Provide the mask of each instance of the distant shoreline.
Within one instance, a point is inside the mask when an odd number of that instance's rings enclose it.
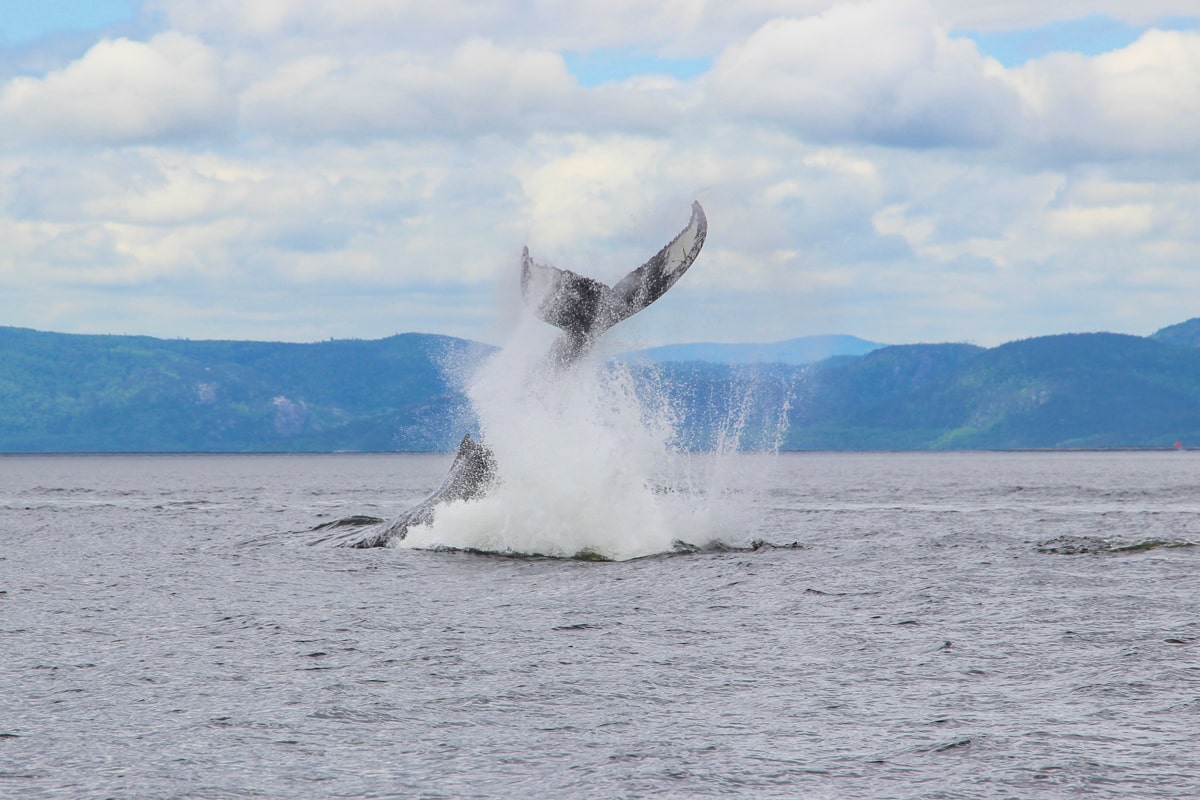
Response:
[[[1012,448],[917,449],[783,449],[778,451],[760,450],[733,451],[734,455],[771,455],[782,456],[804,454],[902,454],[909,455],[932,454],[1079,453],[1107,453],[1186,452],[1200,451],[1200,446],[1113,446],[1108,447]],[[453,450],[380,451],[376,450],[302,451],[237,451],[197,450],[186,451],[0,451],[0,458],[51,457],[97,457],[120,456],[154,457],[169,456],[446,456],[453,454]],[[692,454],[716,454],[715,450],[680,451]]]

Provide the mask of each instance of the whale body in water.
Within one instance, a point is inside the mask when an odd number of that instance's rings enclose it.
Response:
[[[707,221],[700,203],[693,202],[690,222],[677,236],[650,259],[611,286],[573,272],[537,263],[531,259],[527,247],[522,252],[521,295],[539,318],[561,330],[548,355],[547,368],[561,370],[578,361],[591,349],[605,331],[653,303],[678,281],[699,255],[707,234]],[[497,467],[495,457],[486,445],[475,440],[468,433],[462,440],[456,456],[442,484],[430,496],[389,523],[382,524],[365,536],[343,545],[358,548],[382,547],[404,539],[410,528],[431,523],[438,507],[447,502],[472,500],[486,495],[495,483]]]

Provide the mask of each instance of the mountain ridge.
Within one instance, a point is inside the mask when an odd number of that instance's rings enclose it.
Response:
[[[754,343],[729,343],[703,342],[675,344],[649,348],[624,354],[630,360],[648,363],[661,363],[687,361],[736,364],[765,363],[807,364],[838,356],[861,356],[887,345],[843,334],[798,337],[776,342]]]
[[[686,344],[651,349],[651,358],[627,360],[650,402],[670,402],[678,413],[680,446],[705,450],[728,442],[732,422],[740,418],[740,445],[754,449],[912,449],[1169,446],[1176,441],[1200,442],[1200,350],[1171,325],[1148,337],[1098,333],[1034,337],[987,348],[963,344],[878,345],[855,337],[804,337],[779,343],[719,346],[743,349],[727,362],[661,360],[664,353],[689,354]],[[54,333],[0,326],[0,452],[409,451],[452,449],[464,431],[477,428],[462,390],[469,371],[496,348],[476,342],[434,334],[406,333],[380,339],[298,343],[171,339],[135,336]],[[771,347],[821,339],[853,339],[873,348],[861,355],[841,353],[815,362],[758,361]],[[696,343],[712,357],[713,343]]]

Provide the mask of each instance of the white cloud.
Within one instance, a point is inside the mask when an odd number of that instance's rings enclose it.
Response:
[[[334,3],[317,0],[172,0],[149,0],[145,4],[148,11],[163,17],[172,28],[201,35],[273,41],[291,37],[329,39],[345,36],[360,37],[368,44],[389,41],[392,45],[451,41],[478,35],[505,19],[512,19],[516,9],[503,3],[492,3],[481,0],[452,0],[432,4],[419,0],[344,0]]]
[[[724,114],[745,115],[781,124],[803,137],[824,141],[863,140],[913,146],[990,144],[1001,136],[1019,111],[1016,95],[1001,78],[999,65],[983,59],[970,41],[952,39],[938,27],[930,9],[922,2],[877,2],[857,5],[840,5],[817,17],[772,20],[746,40],[725,50],[709,78],[715,106]]]
[[[167,31],[144,43],[126,39],[102,40],[78,60],[42,77],[16,76],[0,89],[0,136],[63,141],[127,142],[208,133],[225,128],[232,120],[233,100],[223,84],[219,55],[198,40]]]
[[[573,110],[575,85],[558,53],[506,50],[486,40],[473,39],[461,44],[443,59],[409,52],[393,52],[365,59],[315,55],[284,64],[272,74],[250,86],[242,97],[244,120],[248,128],[267,130],[278,136],[375,136],[384,134],[465,135],[557,124]]]
[[[498,338],[489,324],[513,290],[522,243],[542,259],[611,280],[641,262],[683,226],[693,197],[709,210],[710,239],[695,271],[632,327],[648,342],[685,339],[762,339],[844,330],[884,341],[1002,339],[1067,330],[1109,327],[1141,333],[1195,314],[1195,209],[1200,202],[1198,34],[1150,32],[1128,47],[1096,57],[1057,54],[1006,70],[953,29],[1035,24],[1077,5],[887,0],[862,3],[768,0],[746,4],[551,2],[446,3],[160,0],[154,7],[171,28],[143,40],[107,39],[0,84],[0,324],[167,335],[317,338],[426,330]],[[713,71],[694,81],[643,75],[593,88],[581,87],[567,70],[564,49],[644,48],[660,56],[715,56]],[[1146,4],[1146,15],[1167,13],[1167,0]]]
[[[1196,16],[1197,10],[1194,0],[1141,0],[1135,3],[1127,0],[1057,0],[1051,3],[1040,0],[939,0],[931,0],[939,18],[955,28],[983,30],[1008,30],[1035,27],[1049,23],[1101,15],[1139,26],[1150,25],[1166,18]]]
[[[342,0],[336,4],[319,0],[259,0],[251,4],[238,0],[149,0],[147,9],[164,17],[173,28],[207,37],[273,43],[285,37],[309,40],[353,42],[358,50],[422,47],[438,50],[470,38],[502,39],[516,46],[576,51],[613,47],[650,47],[675,55],[707,54],[719,50],[729,38],[747,34],[775,15],[808,13],[830,5],[829,0],[752,0],[735,4],[710,3],[705,0],[573,0],[444,0],[435,4],[418,0]]]
[[[1154,225],[1154,210],[1150,205],[1126,203],[1112,206],[1076,207],[1052,209],[1047,212],[1046,227],[1049,232],[1065,239],[1122,239],[1139,238],[1151,231]]]
[[[1168,157],[1184,153],[1200,154],[1200,48],[1200,33],[1150,31],[1126,48],[1090,58],[1074,54],[1055,54],[1013,70],[1011,79],[1021,93],[1033,125],[1031,138],[1061,158],[1117,158],[1135,156]]]
[[[539,154],[521,173],[522,189],[530,201],[530,236],[534,250],[550,256],[557,250],[577,247],[580,241],[603,241],[627,226],[630,218],[644,214],[655,202],[654,187],[660,167],[669,154],[666,143],[640,137],[590,137],[576,135],[561,139],[543,137]]]

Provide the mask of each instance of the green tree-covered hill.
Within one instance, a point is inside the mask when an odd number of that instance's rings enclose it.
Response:
[[[1141,337],[1099,333],[1050,336],[1018,341],[987,350],[963,345],[903,346],[882,349],[853,362],[820,368],[804,380],[804,400],[796,405],[786,444],[794,448],[1002,448],[1166,446],[1178,441],[1200,442],[1200,349],[1175,346]]]
[[[311,344],[225,341],[160,340],[148,337],[71,335],[0,327],[0,451],[162,451],[421,450],[444,449],[456,444],[464,402],[443,367],[466,363],[487,352],[484,346],[444,336],[405,334],[374,341],[334,341]]]
[[[691,362],[632,363],[646,402],[670,404],[678,420],[679,444],[690,448],[885,449],[1128,447],[1200,443],[1200,349],[1159,334],[1151,338],[1106,334],[1069,334],[1018,341],[988,349],[962,344],[892,345],[861,356],[843,355],[810,365]],[[144,337],[67,335],[0,327],[0,452],[445,450],[453,447],[473,422],[459,379],[492,350],[484,345],[443,336],[405,334],[374,341],[334,341],[311,344],[169,340]]]
[[[1151,335],[1151,338],[1165,343],[1183,346],[1200,347],[1200,318],[1193,318],[1183,322],[1163,328]]]

